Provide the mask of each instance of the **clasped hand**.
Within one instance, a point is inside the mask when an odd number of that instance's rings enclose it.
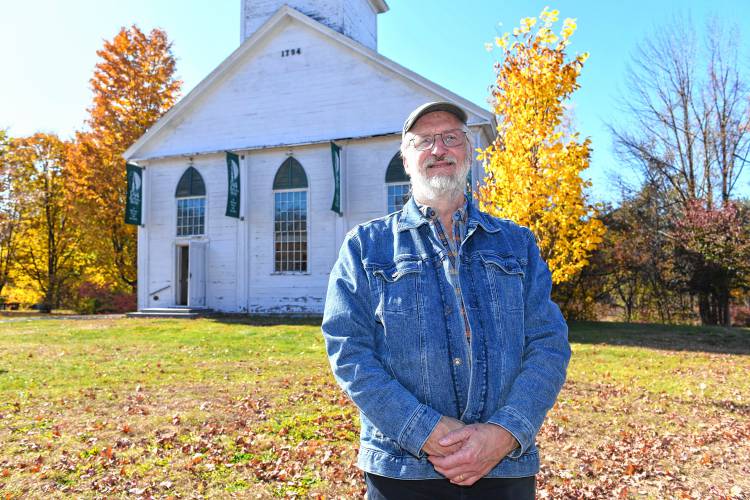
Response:
[[[449,417],[442,417],[423,447],[423,451],[428,454],[428,458],[438,472],[455,484],[468,486],[473,484],[484,476],[508,454],[519,445],[515,438],[505,429],[497,425],[482,423],[466,425],[460,421]]]

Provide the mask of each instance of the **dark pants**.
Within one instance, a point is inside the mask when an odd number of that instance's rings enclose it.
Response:
[[[533,500],[535,496],[535,476],[516,478],[485,478],[481,479],[471,486],[460,486],[450,483],[447,479],[425,480],[401,480],[365,473],[368,500],[444,500]]]

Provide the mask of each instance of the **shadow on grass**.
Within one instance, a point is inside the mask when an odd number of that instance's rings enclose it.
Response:
[[[733,328],[702,326],[649,324],[606,322],[569,322],[569,340],[574,343],[619,345],[678,351],[688,351],[750,355],[750,330],[743,328]]]
[[[314,315],[266,315],[244,314],[226,314],[216,313],[206,317],[210,321],[214,321],[227,324],[239,324],[255,326],[299,325],[310,326],[320,326],[322,321],[322,316]]]
[[[720,410],[735,413],[746,416],[750,416],[750,404],[744,403],[740,403],[733,401],[722,400],[720,401],[712,401],[712,405]]]
[[[750,329],[677,325],[647,324],[611,322],[569,322],[569,340],[574,343],[620,345],[667,350],[737,354],[750,355]],[[241,324],[259,326],[292,325],[320,326],[322,317],[317,316],[222,314],[215,314],[208,317],[209,320],[230,324]]]

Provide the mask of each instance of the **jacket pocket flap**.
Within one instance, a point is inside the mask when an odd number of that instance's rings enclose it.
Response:
[[[414,260],[405,260],[403,261],[399,261],[392,265],[380,268],[376,268],[373,270],[373,274],[380,277],[388,282],[394,282],[396,281],[405,275],[413,273],[419,273],[421,270],[422,261]]]
[[[481,253],[481,257],[485,265],[489,264],[498,268],[507,274],[511,275],[515,274],[523,276],[524,274],[518,259],[512,255],[502,256],[495,254]]]

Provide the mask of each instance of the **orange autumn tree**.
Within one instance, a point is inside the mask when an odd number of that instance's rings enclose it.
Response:
[[[512,34],[507,33],[494,42],[503,51],[504,61],[496,65],[497,75],[493,90],[494,111],[498,118],[498,135],[494,143],[480,153],[479,159],[483,161],[486,175],[478,194],[481,209],[497,216],[510,219],[531,229],[537,237],[542,255],[549,265],[554,283],[568,282],[587,265],[589,257],[602,240],[605,228],[597,217],[597,207],[589,203],[586,191],[591,182],[582,179],[581,174],[590,164],[590,139],[581,141],[565,118],[565,103],[579,86],[577,79],[588,54],[581,54],[569,60],[565,51],[576,28],[575,20],[566,18],[559,36],[551,30],[558,17],[558,11],[545,8],[538,18],[525,18]]]
[[[72,174],[81,209],[89,222],[88,243],[97,257],[96,275],[99,281],[123,285],[135,291],[136,285],[136,227],[123,223],[127,190],[125,164],[122,154],[176,102],[182,82],[175,78],[175,59],[165,32],[156,28],[146,35],[135,24],[129,28],[122,28],[112,41],[105,41],[104,47],[96,53],[100,58],[90,82],[94,96],[87,123],[90,130],[78,133],[71,163]]]

